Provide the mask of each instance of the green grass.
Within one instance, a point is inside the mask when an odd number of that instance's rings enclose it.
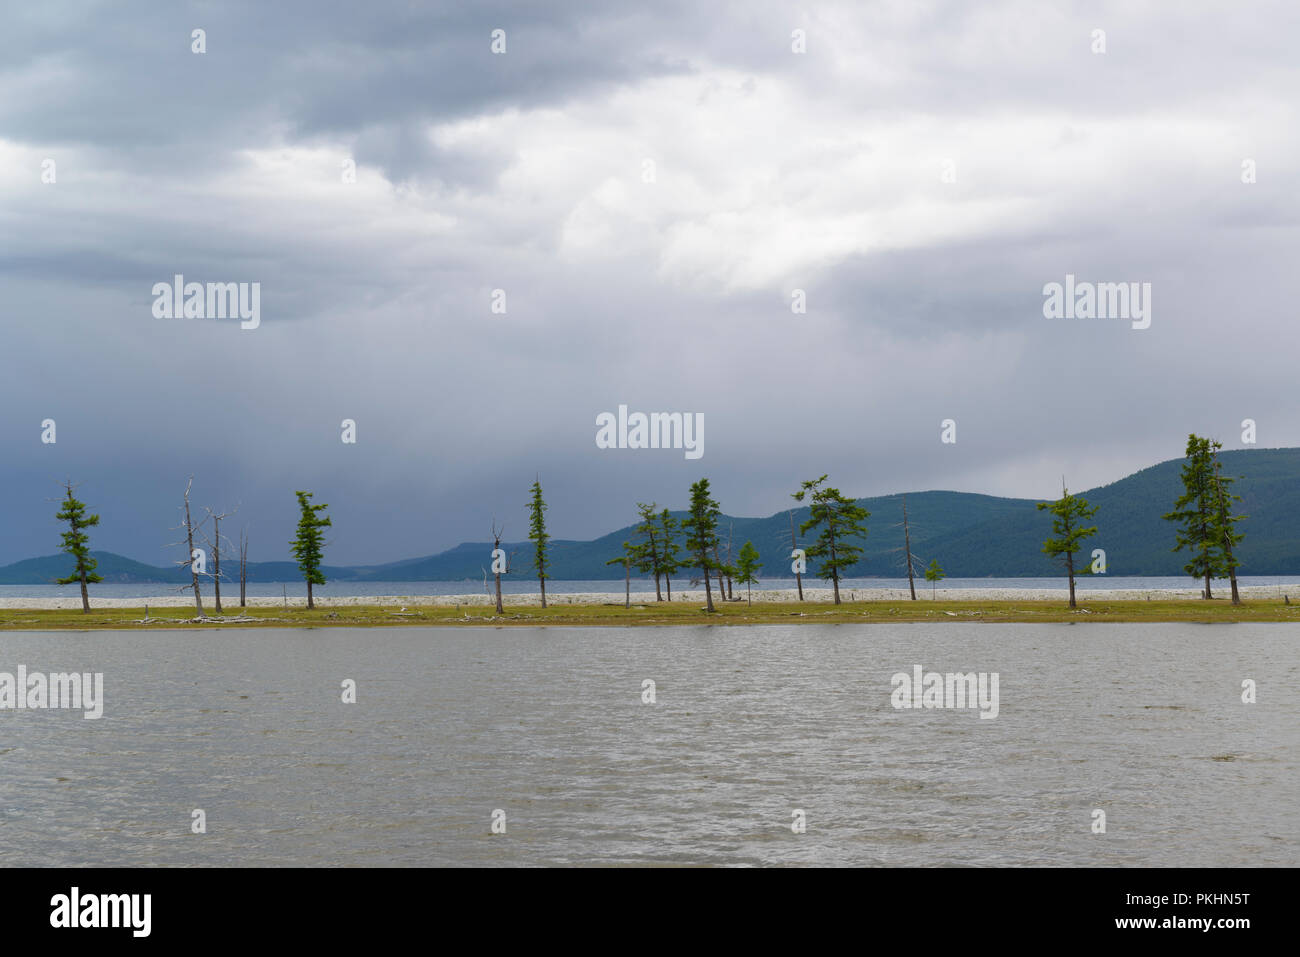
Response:
[[[621,604],[563,604],[547,608],[506,605],[505,615],[496,615],[490,606],[451,606],[408,604],[404,613],[393,606],[361,605],[322,607],[316,609],[260,607],[241,610],[247,620],[223,623],[218,619],[195,621],[187,608],[154,608],[145,624],[143,608],[92,609],[88,615],[76,610],[0,609],[0,630],[124,630],[184,628],[475,626],[634,626],[714,624],[945,622],[957,621],[1014,622],[1300,622],[1300,604],[1289,605],[1277,600],[1252,600],[1235,607],[1227,600],[1091,600],[1072,612],[1063,601],[1024,600],[1020,601],[851,601],[838,606],[822,602],[760,603],[719,603],[715,613],[704,612],[698,602],[639,603],[626,610]],[[227,612],[227,619],[241,613],[236,609]]]

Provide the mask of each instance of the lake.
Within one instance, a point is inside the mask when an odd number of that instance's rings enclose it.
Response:
[[[340,580],[314,588],[315,598],[402,596],[419,597],[486,594],[482,580],[401,582]],[[1081,594],[1091,590],[1118,589],[1153,590],[1200,590],[1202,583],[1189,577],[1087,576],[1076,578],[1076,588]],[[1068,587],[1064,576],[1049,578],[946,578],[937,586],[941,589],[1045,589],[1063,592]],[[143,599],[166,595],[189,596],[174,584],[106,582],[90,586],[90,599]],[[547,595],[594,593],[622,594],[626,584],[621,577],[616,580],[547,580]],[[79,585],[28,584],[24,585],[0,585],[0,599],[80,597]],[[301,580],[287,583],[248,582],[248,597],[305,599],[306,587]],[[842,592],[908,588],[905,578],[845,578],[841,583]],[[535,578],[512,576],[502,579],[502,593],[536,595],[539,587]],[[1300,590],[1300,579],[1295,576],[1240,576],[1240,586],[1295,585]],[[795,578],[768,577],[753,586],[755,591],[796,588]],[[653,579],[633,577],[630,582],[631,592],[644,596],[656,593]],[[222,584],[223,602],[228,605],[236,605],[239,591],[237,582]],[[672,580],[674,598],[692,588],[689,578]],[[806,576],[804,588],[829,588],[831,583]],[[919,574],[915,583],[918,594],[929,594],[931,587]],[[212,602],[212,582],[205,581],[200,589],[206,603]],[[1215,594],[1227,594],[1228,581],[1215,582]]]
[[[0,710],[0,865],[20,865],[970,865],[1295,866],[1300,863],[1300,633],[1294,625],[1011,625],[945,624],[647,628],[447,628],[55,633],[0,633],[0,672],[104,672],[104,717],[90,721],[74,710]],[[998,716],[984,720],[977,709],[894,709],[891,677],[919,666],[928,671],[998,673]],[[1258,703],[1242,703],[1242,680],[1258,682]],[[190,833],[192,810],[205,811],[207,834]],[[356,681],[357,703],[341,702],[343,680]],[[1094,809],[1106,814],[1106,834],[1092,834]],[[655,681],[655,703],[642,703],[645,679]],[[796,809],[805,815],[805,833],[791,831]],[[504,812],[505,833],[491,833],[497,810]]]

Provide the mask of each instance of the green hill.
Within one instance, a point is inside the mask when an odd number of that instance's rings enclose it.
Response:
[[[176,566],[153,566],[107,551],[92,551],[90,555],[98,561],[96,572],[108,583],[157,583],[169,585],[181,585],[190,581],[188,569]],[[74,560],[65,553],[23,560],[0,568],[0,585],[33,584],[48,584],[71,574]],[[249,580],[264,582],[295,581],[300,579],[297,567],[292,561],[249,563]],[[357,578],[356,569],[336,567],[325,568],[327,577],[342,580]],[[228,572],[233,573],[238,566],[232,561]],[[223,581],[227,576],[227,569],[223,565]]]

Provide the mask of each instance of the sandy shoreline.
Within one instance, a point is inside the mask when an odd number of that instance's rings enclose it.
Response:
[[[485,593],[438,596],[316,596],[316,605],[323,608],[365,605],[384,606],[492,606],[492,601]],[[1067,588],[937,588],[937,600],[968,601],[1066,601]],[[1175,589],[1116,589],[1076,590],[1076,599],[1082,604],[1099,601],[1134,600],[1175,600],[1200,599],[1201,591],[1195,587]],[[193,606],[193,598],[184,593],[138,598],[97,598],[91,593],[91,608],[172,608]],[[79,592],[64,597],[0,598],[0,609],[34,609],[45,610],[80,609]],[[547,595],[549,606],[624,604],[623,591]],[[907,589],[892,588],[842,589],[841,596],[844,601],[904,601],[910,597]],[[1242,599],[1279,599],[1294,593],[1300,602],[1300,584],[1241,587]],[[753,603],[794,602],[799,598],[796,589],[753,591]],[[525,607],[541,604],[537,594],[502,596],[505,606]],[[806,601],[829,604],[833,597],[830,588],[804,588]],[[702,589],[673,593],[673,603],[693,602],[703,604],[706,595]],[[254,597],[247,600],[249,608],[285,607],[283,597]],[[654,605],[654,593],[632,593],[632,605]],[[223,595],[223,607],[228,613],[239,608],[237,595]],[[205,611],[214,611],[211,594],[202,595]],[[288,600],[289,607],[305,607],[305,596]],[[918,601],[931,600],[930,590],[917,588]],[[1216,591],[1215,598],[1227,598],[1227,589]]]

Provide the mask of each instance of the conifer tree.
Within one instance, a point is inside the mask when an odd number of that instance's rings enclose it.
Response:
[[[1093,517],[1099,509],[1078,496],[1071,495],[1063,484],[1063,497],[1052,503],[1037,503],[1037,510],[1049,510],[1053,515],[1053,534],[1059,537],[1045,539],[1042,550],[1051,557],[1060,559],[1066,568],[1069,584],[1069,608],[1076,609],[1074,554],[1079,550],[1083,541],[1096,533],[1096,526],[1083,527],[1082,522]]]
[[[544,501],[539,480],[535,480],[531,488],[531,498],[529,503],[530,517],[530,528],[529,537],[535,544],[534,562],[540,587],[542,609],[547,607],[545,584],[547,577],[546,570],[548,563],[547,549],[550,537],[546,530],[544,512],[549,508]]]
[[[1212,448],[1214,463],[1216,522],[1218,532],[1222,540],[1224,563],[1230,580],[1231,600],[1234,605],[1241,604],[1237,580],[1236,570],[1241,564],[1234,554],[1234,547],[1243,540],[1244,534],[1235,530],[1235,525],[1247,516],[1232,516],[1232,503],[1241,501],[1241,497],[1230,492],[1229,487],[1236,479],[1222,476],[1218,452],[1223,447],[1219,441],[1213,441]]]
[[[76,559],[73,572],[65,578],[55,579],[59,585],[79,583],[80,587],[84,613],[90,613],[87,584],[103,582],[103,578],[95,572],[97,560],[90,556],[89,537],[84,530],[99,525],[100,519],[99,514],[86,514],[84,503],[76,499],[73,493],[75,487],[70,481],[65,484],[66,496],[55,519],[69,523],[69,530],[62,533],[61,550]]]
[[[946,577],[944,571],[940,566],[937,559],[933,559],[925,571],[925,576],[926,580],[932,583],[932,600],[935,600],[935,591],[937,587],[937,582]]]
[[[1203,579],[1203,599],[1212,599],[1212,578],[1225,577],[1228,571],[1223,553],[1224,539],[1218,518],[1217,485],[1215,479],[1214,456],[1210,440],[1189,434],[1181,476],[1184,492],[1176,501],[1173,510],[1162,517],[1176,524],[1176,544],[1172,551],[1187,549],[1192,554],[1183,570],[1193,577]]]
[[[821,528],[817,542],[805,550],[807,557],[819,560],[818,575],[824,580],[830,579],[833,584],[834,604],[841,604],[839,584],[846,570],[857,564],[864,550],[862,546],[853,544],[853,538],[862,539],[867,533],[864,523],[871,513],[851,499],[845,498],[837,489],[823,485],[827,478],[825,474],[817,479],[803,482],[801,490],[793,495],[796,501],[803,502],[806,496],[811,498],[810,515],[809,520],[801,524],[799,533],[803,534],[814,528]]]
[[[680,555],[681,546],[676,539],[676,534],[680,529],[680,524],[670,513],[666,507],[658,516],[658,531],[661,543],[661,566],[664,573],[667,601],[671,602],[671,577],[683,567]]]
[[[706,587],[706,606],[708,612],[715,612],[711,590],[710,573],[718,563],[710,556],[716,550],[718,543],[717,527],[720,510],[718,503],[711,497],[708,478],[703,478],[691,485],[688,517],[682,521],[682,528],[687,534],[685,546],[695,559],[694,564],[701,569]]]
[[[313,585],[325,585],[326,579],[320,568],[323,556],[324,541],[321,529],[332,526],[332,519],[319,515],[329,506],[325,504],[311,505],[312,493],[299,490],[296,494],[301,511],[296,538],[290,543],[292,552],[305,579],[307,586],[307,609],[314,609]]]
[[[664,543],[655,504],[637,503],[637,511],[642,520],[635,530],[637,541],[632,547],[633,564],[640,572],[653,575],[656,587],[656,601],[663,601],[661,577],[664,573]]]
[[[605,565],[622,564],[625,569],[625,608],[630,608],[630,571],[632,566],[637,560],[637,547],[626,540],[623,545],[623,555],[605,561]]]
[[[750,541],[746,541],[738,553],[736,569],[736,582],[747,585],[747,596],[748,602],[752,607],[752,585],[758,581],[758,572],[763,565],[759,561],[760,554]]]

